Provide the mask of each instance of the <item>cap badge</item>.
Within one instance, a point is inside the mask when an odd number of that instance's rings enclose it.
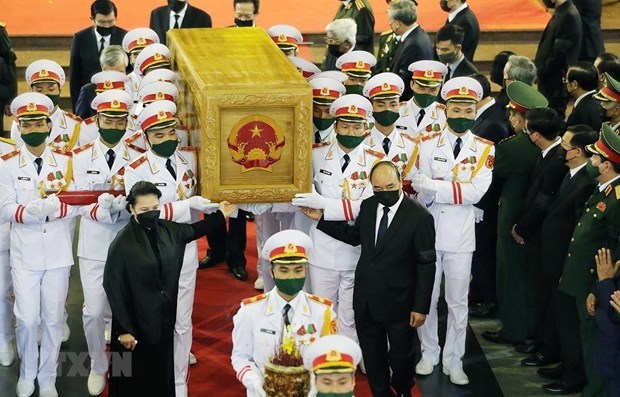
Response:
[[[284,34],[280,34],[278,37],[278,42],[287,42],[287,36]]]
[[[390,84],[386,82],[385,81],[382,85],[381,90],[384,91],[389,91],[391,88]]]
[[[27,104],[26,108],[28,112],[31,112],[36,111],[37,108],[35,103],[31,102]]]
[[[335,362],[343,360],[340,352],[335,350],[330,350],[326,355],[326,361],[331,362]]]
[[[119,101],[115,99],[111,101],[111,105],[110,105],[112,109],[120,108],[121,106]]]
[[[356,105],[353,104],[348,107],[348,113],[352,114],[356,114],[358,113],[358,109]]]
[[[424,77],[429,78],[433,78],[434,76],[434,71],[430,69],[428,70],[426,70],[424,74]]]
[[[358,60],[355,67],[358,69],[365,69],[365,67],[366,63],[362,60]]]
[[[159,61],[159,60],[163,59],[163,55],[160,53],[155,53],[154,56],[154,60]]]
[[[145,38],[143,37],[139,37],[137,40],[136,44],[139,45],[145,45],[147,42]]]
[[[329,94],[329,88],[327,87],[323,87],[322,89],[321,87],[320,94],[323,96],[328,96]]]
[[[112,81],[108,80],[106,80],[105,82],[104,80],[103,88],[106,89],[112,89],[113,87],[113,85]]]
[[[158,112],[157,116],[157,120],[163,120],[167,118],[166,112],[162,110]]]
[[[469,95],[469,89],[467,87],[463,86],[459,89],[459,95]]]
[[[165,96],[163,92],[157,92],[155,96],[156,101],[157,100],[161,100],[165,99]]]
[[[294,243],[288,243],[284,248],[284,252],[287,253],[296,253],[298,252],[297,247]]]
[[[49,77],[49,72],[45,69],[41,69],[39,72],[39,77]]]

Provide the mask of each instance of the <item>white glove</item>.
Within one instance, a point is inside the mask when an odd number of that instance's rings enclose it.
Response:
[[[263,387],[263,383],[262,379],[257,379],[254,383],[253,385],[254,389],[254,396],[257,397],[266,397],[266,393]]]
[[[484,211],[484,210],[474,206],[474,218],[476,223],[479,223],[483,221]]]
[[[411,184],[413,189],[419,193],[427,195],[434,195],[437,190],[434,184],[432,179],[422,173],[418,173],[411,178]]]
[[[51,218],[55,218],[59,216],[61,206],[61,202],[56,194],[51,194],[44,200],[44,204],[43,213],[44,215]]]
[[[99,195],[98,199],[98,203],[101,209],[110,209],[112,206],[114,198],[114,196],[109,193],[103,193]]]
[[[111,204],[111,212],[118,212],[125,211],[127,207],[127,200],[125,196],[121,195],[115,197],[114,198]]]
[[[209,213],[214,212],[219,208],[219,204],[214,204],[208,199],[204,198],[201,196],[193,196],[188,199],[190,208],[197,211],[205,213]]]
[[[317,209],[325,209],[326,205],[326,199],[315,191],[311,193],[297,193],[292,200],[292,204],[296,206],[303,207],[307,207]]]
[[[246,203],[244,204],[239,204],[238,203],[237,208],[245,211],[253,213],[255,215],[259,215],[269,211],[272,207],[272,204],[264,203]]]
[[[33,216],[38,216],[42,214],[44,206],[44,200],[42,199],[37,199],[28,203],[25,207],[25,211],[29,214]]]

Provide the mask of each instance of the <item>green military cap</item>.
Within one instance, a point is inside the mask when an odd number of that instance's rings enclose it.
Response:
[[[601,129],[600,138],[596,143],[586,146],[586,150],[593,154],[599,155],[603,157],[607,160],[620,165],[620,136],[614,132],[611,126],[607,123],[603,123]]]
[[[510,101],[507,107],[515,110],[520,113],[526,114],[532,108],[548,106],[548,100],[538,91],[533,87],[520,81],[514,81],[507,86],[506,91]]]
[[[607,102],[613,102],[620,103],[620,83],[612,77],[607,73],[605,73],[606,81],[606,86],[593,95],[594,98],[600,101]]]

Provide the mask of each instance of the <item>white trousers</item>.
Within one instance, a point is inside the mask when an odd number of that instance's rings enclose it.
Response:
[[[83,326],[87,343],[89,354],[91,361],[91,370],[102,376],[107,372],[108,366],[108,362],[106,354],[106,345],[104,337],[104,333],[106,326],[106,322],[105,318],[110,311],[109,305],[105,291],[103,287],[103,277],[105,261],[94,260],[83,258],[79,258],[80,275],[83,291],[84,298],[83,315]]]
[[[310,265],[311,282],[313,294],[320,297],[329,299],[333,301],[333,308],[337,315],[338,321],[338,333],[346,336],[358,342],[354,319],[353,304],[353,298],[354,280],[355,270],[340,271],[328,269]]]
[[[447,330],[442,360],[443,366],[449,370],[462,369],[462,359],[465,353],[466,332],[468,317],[468,294],[473,252],[460,253],[443,251],[437,251],[436,271],[431,301],[430,311],[424,324],[418,328],[418,333],[421,344],[422,358],[435,363],[439,362],[440,351],[438,333],[437,303],[439,299],[442,275],[445,275],[445,297],[448,308]]]
[[[71,266],[51,270],[33,271],[12,267],[12,274],[15,297],[14,311],[17,323],[16,334],[18,353],[21,359],[20,366],[20,377],[29,380],[37,378],[40,388],[55,384],[56,379],[59,351],[61,346],[65,304],[67,296],[69,277]],[[37,331],[40,325],[43,332],[40,349],[40,355],[37,341]]]
[[[15,330],[13,324],[13,306],[14,304],[12,278],[8,250],[0,251],[0,345],[4,345],[11,344],[15,336]]]
[[[192,342],[192,316],[196,282],[196,270],[191,271],[180,274],[179,287],[177,302],[177,310],[174,337],[174,368],[176,397],[187,397],[187,383],[189,375],[189,358]]]

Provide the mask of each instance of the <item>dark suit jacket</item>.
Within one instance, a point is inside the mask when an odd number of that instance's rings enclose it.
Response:
[[[467,7],[456,15],[451,22],[446,21],[446,25],[456,25],[460,27],[464,30],[464,37],[462,45],[463,52],[470,61],[474,61],[474,56],[480,37],[480,30],[477,18],[471,9]]]
[[[320,220],[317,228],[329,235],[350,245],[361,245],[361,254],[356,268],[353,306],[355,313],[363,313],[368,309],[373,319],[382,322],[401,321],[409,318],[411,311],[425,314],[429,312],[431,295],[434,281],[436,255],[434,222],[432,216],[425,208],[405,197],[398,208],[382,240],[375,246],[376,222],[378,202],[373,195],[362,202],[360,212],[354,225],[342,222]]]
[[[166,33],[170,27],[170,9],[166,6],[162,6],[152,10],[150,18],[150,28],[155,31],[158,35],[162,44],[166,45]],[[212,21],[210,16],[204,11],[189,4],[186,11],[180,28],[208,28],[212,27]]]
[[[599,131],[603,120],[603,116],[602,109],[599,102],[593,98],[593,94],[589,94],[580,100],[577,106],[573,108],[573,110],[569,116],[566,125],[569,126],[580,124],[584,124],[592,127],[594,131]]]
[[[499,108],[497,102],[480,114],[474,125],[471,129],[474,134],[478,136],[491,141],[497,144],[498,143],[509,136],[509,131],[507,121],[505,117],[505,109]]]
[[[601,22],[602,4],[601,0],[572,0],[579,13],[582,23],[582,37],[580,59],[591,62],[599,55],[605,52],[603,38],[601,28]]]
[[[555,196],[568,169],[568,167],[557,156],[559,144],[549,151],[545,157],[540,159],[534,170],[528,189],[523,199],[523,209],[517,221],[515,229],[518,234],[526,240],[526,242],[536,240],[540,234],[543,218],[551,208],[552,201]]]
[[[451,78],[465,76],[470,76],[478,72],[477,68],[465,57],[460,63],[454,71],[451,77],[444,80],[447,81]],[[447,76],[449,77],[449,73]]]
[[[587,175],[586,169],[582,168],[570,179],[562,190],[555,197],[551,204],[542,224],[541,236],[543,241],[548,241],[553,243],[544,245],[544,250],[541,251],[542,257],[543,273],[549,277],[557,280],[561,277],[571,238],[576,224],[581,215],[585,204],[595,188],[595,181]]]
[[[89,27],[74,34],[71,46],[70,55],[70,91],[73,111],[75,111],[78,97],[81,87],[90,82],[91,77],[96,73],[101,71],[99,59],[99,45],[96,38],[94,27]],[[122,40],[127,31],[117,26],[111,34],[110,45],[122,45]]]
[[[95,110],[91,108],[91,101],[95,98],[96,94],[96,85],[92,83],[88,83],[81,88],[79,94],[76,104],[75,114],[79,116],[83,119],[86,119],[96,114]]]
[[[434,54],[432,43],[428,35],[420,25],[407,36],[403,42],[399,43],[390,66],[390,71],[399,75],[403,80],[405,84],[405,89],[401,98],[402,102],[408,100],[412,97],[412,92],[410,84],[412,73],[408,69],[409,65],[414,62],[421,60],[433,60]]]

